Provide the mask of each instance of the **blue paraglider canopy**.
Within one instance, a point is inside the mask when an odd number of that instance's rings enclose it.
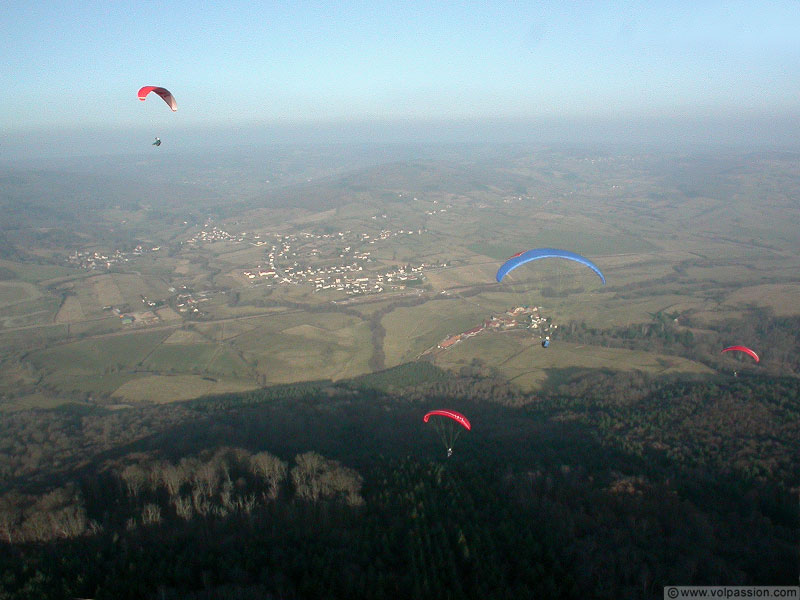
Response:
[[[592,269],[600,278],[603,284],[607,283],[604,276],[598,267],[592,262],[586,258],[576,253],[564,250],[549,248],[538,248],[522,252],[510,258],[501,266],[497,272],[496,277],[497,282],[501,282],[504,276],[514,269],[526,263],[536,260],[547,258],[560,258],[574,261],[585,265]]]

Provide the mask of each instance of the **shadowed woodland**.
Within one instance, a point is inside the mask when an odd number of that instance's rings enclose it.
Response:
[[[714,380],[656,380],[642,374],[583,373],[543,394],[526,395],[491,377],[449,376],[422,362],[337,384],[318,382],[164,406],[118,411],[78,408],[16,413],[3,424],[2,566],[3,598],[353,598],[658,597],[666,584],[792,584],[798,572],[798,452],[800,383],[794,378],[733,377]],[[469,414],[474,430],[460,437],[450,460],[437,435],[420,421],[425,408],[444,405]]]

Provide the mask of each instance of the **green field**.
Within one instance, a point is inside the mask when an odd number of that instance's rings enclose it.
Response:
[[[45,325],[53,323],[54,318],[59,306],[59,300],[55,297],[41,296],[33,300],[29,300],[6,306],[0,308],[0,333],[4,328],[9,329],[39,325]]]
[[[36,298],[39,294],[37,288],[30,283],[20,282],[0,282],[0,307],[19,303]]]
[[[526,391],[538,389],[547,383],[552,374],[564,369],[603,369],[622,371],[641,371],[657,375],[678,373],[699,374],[714,373],[704,365],[678,357],[651,353],[599,347],[554,341],[548,349],[542,348],[539,338],[529,334],[510,333],[486,333],[460,342],[436,357],[436,364],[442,367],[455,370],[478,359]]]
[[[259,326],[236,337],[232,346],[255,365],[256,370],[267,382],[280,383],[327,378],[336,379],[354,376],[368,372],[367,364],[372,354],[369,329],[366,323],[352,317],[335,313],[312,314],[302,313],[282,316],[278,318],[263,320]]]
[[[129,369],[139,366],[167,336],[166,332],[156,331],[124,335],[117,335],[96,339],[79,341],[32,353],[29,359],[36,368],[45,369],[53,365],[62,365],[57,372],[90,374],[112,370]]]
[[[384,346],[386,366],[393,366],[413,360],[424,351],[434,346],[447,336],[456,334],[479,325],[488,316],[482,307],[459,298],[430,301],[420,306],[396,309],[383,317],[382,323],[386,331]]]
[[[34,283],[38,283],[49,280],[62,278],[79,277],[85,276],[82,272],[72,268],[52,265],[43,265],[32,263],[23,263],[0,259],[0,267],[8,270],[14,273],[17,279],[25,282]]]
[[[563,248],[567,246],[575,252],[596,258],[603,255],[652,252],[655,248],[646,241],[640,238],[624,237],[617,235],[604,236],[592,233],[585,230],[545,230],[529,238],[521,240],[517,243],[508,242],[497,244],[489,242],[474,242],[467,247],[474,252],[501,261],[523,250],[534,248]]]
[[[115,397],[126,401],[163,403],[184,400],[209,395],[245,391],[257,387],[255,382],[240,378],[210,378],[197,375],[182,375],[160,376],[151,375],[132,379],[119,387],[115,391]]]
[[[231,349],[223,345],[206,343],[189,344],[162,344],[153,350],[141,364],[145,369],[157,372],[187,372],[220,375],[228,375],[245,377],[248,373],[248,367]]]

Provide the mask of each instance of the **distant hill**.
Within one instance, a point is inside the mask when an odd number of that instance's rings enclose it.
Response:
[[[0,228],[5,230],[72,225],[79,226],[94,218],[94,212],[114,208],[131,211],[139,209],[143,204],[170,207],[191,202],[201,204],[217,198],[215,194],[206,191],[201,196],[196,188],[186,185],[169,185],[117,174],[83,173],[43,170],[2,170],[0,174],[0,209],[4,217],[0,220]]]

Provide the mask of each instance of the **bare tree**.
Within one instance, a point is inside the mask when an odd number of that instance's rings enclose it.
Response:
[[[187,476],[187,478],[191,479],[199,468],[201,464],[201,462],[198,458],[194,457],[189,457],[187,458],[182,458],[180,461],[179,466],[184,469]]]
[[[210,512],[211,508],[210,502],[199,487],[194,487],[192,493],[192,506],[197,513],[203,516],[207,515]]]
[[[212,459],[208,462],[201,464],[194,475],[197,486],[207,498],[211,498],[217,490],[220,479],[220,471],[218,461]]]
[[[14,497],[3,497],[0,501],[0,535],[10,543],[13,543],[13,538],[17,531],[22,514],[20,509],[17,505]]]
[[[183,484],[188,480],[189,476],[185,468],[182,464],[174,465],[170,463],[166,463],[161,470],[161,480],[171,498],[177,497]]]
[[[337,461],[329,460],[314,452],[309,452],[295,456],[296,466],[290,471],[296,493],[299,498],[315,502],[322,498],[330,498],[342,496],[348,504],[355,506],[363,503],[360,492],[363,481],[362,477],[354,470],[340,465]]]
[[[235,505],[238,511],[242,512],[249,515],[252,511],[256,503],[256,499],[254,494],[248,494],[245,498],[237,497],[235,501]]]
[[[245,450],[241,448],[222,447],[214,453],[213,459],[217,464],[223,479],[230,479],[230,469],[232,465],[235,468],[241,465],[246,467],[249,462],[249,453]]]
[[[267,498],[273,500],[277,498],[279,494],[281,484],[286,477],[288,469],[288,465],[273,455],[267,452],[260,452],[250,457],[250,469],[253,474],[261,478],[266,482],[268,487]]]
[[[222,482],[220,493],[220,497],[222,506],[226,511],[230,511],[234,508],[234,504],[232,498],[233,484],[229,478]]]
[[[148,479],[148,472],[138,465],[128,465],[120,474],[127,487],[128,493],[132,497],[137,498],[144,487]]]
[[[348,505],[355,506],[363,505],[364,501],[360,494],[361,488],[363,484],[363,479],[359,473],[352,469],[340,465],[336,462],[335,466],[323,475],[324,484],[323,488],[329,495],[343,495]]]
[[[94,519],[89,519],[87,526],[87,531],[89,535],[97,535],[101,533],[104,529],[102,525]]]
[[[249,466],[251,455],[248,451],[242,448],[225,448],[225,455],[228,463],[237,467],[246,468]]]
[[[60,537],[67,538],[77,537],[85,533],[87,525],[87,518],[84,506],[77,504],[65,507],[60,510],[48,515],[55,535]]]
[[[297,455],[295,458],[296,466],[292,468],[291,473],[292,483],[294,484],[296,495],[302,499],[316,502],[324,492],[323,487],[324,483],[322,477],[328,467],[327,460],[316,452],[308,452],[306,453]]]
[[[143,508],[141,517],[143,525],[157,524],[161,522],[161,508],[157,505],[152,503],[148,503]]]
[[[163,461],[146,464],[145,468],[147,472],[147,479],[146,483],[148,490],[155,492],[162,484],[162,471],[169,463]]]
[[[177,515],[181,518],[187,521],[191,519],[193,512],[193,503],[190,497],[181,496],[173,498],[173,503],[175,507]]]
[[[55,530],[47,514],[42,512],[34,512],[32,516],[24,521],[22,526],[23,534],[23,538],[28,541],[44,541],[52,538]]]

